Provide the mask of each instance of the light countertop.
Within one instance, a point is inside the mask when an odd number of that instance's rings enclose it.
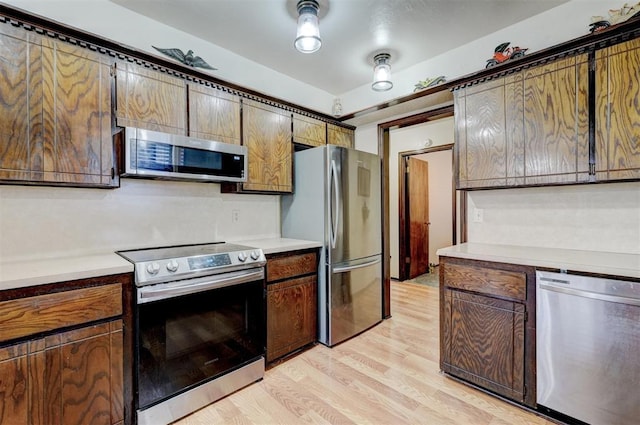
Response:
[[[129,273],[133,271],[133,264],[113,252],[105,254],[44,259],[6,263],[0,263],[0,290],[12,289],[45,284],[124,273]]]
[[[104,254],[43,259],[4,263],[0,263],[0,290],[14,289],[26,287],[116,274],[133,272],[133,264],[113,252]],[[243,245],[260,248],[267,254],[321,247],[322,243],[318,242],[283,238],[271,238],[267,239],[244,240],[235,242]]]
[[[322,243],[316,241],[312,241],[284,238],[270,238],[266,239],[242,240],[241,241],[233,242],[239,244],[262,249],[265,254],[272,254],[291,251],[314,248],[318,248],[322,246]]]
[[[640,255],[634,254],[576,250],[519,246],[470,243],[466,243],[440,249],[436,252],[440,256],[445,256],[477,260],[499,262],[557,269],[563,269],[569,271],[582,272],[634,278],[640,278]]]

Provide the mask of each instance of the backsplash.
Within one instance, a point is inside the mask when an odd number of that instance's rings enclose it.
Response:
[[[112,190],[27,186],[0,186],[0,262],[20,261],[36,258],[50,258],[110,252],[117,250],[166,245],[280,237],[279,195],[243,195],[221,194],[219,184],[146,180],[122,179],[121,188]]]
[[[598,184],[478,191],[469,192],[468,215],[468,242],[561,248],[582,250],[631,253],[640,254],[640,182]],[[481,222],[474,222],[474,209],[481,209]]]

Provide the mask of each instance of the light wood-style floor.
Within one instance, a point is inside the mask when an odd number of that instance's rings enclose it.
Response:
[[[268,370],[263,381],[251,385],[179,421],[178,425],[248,424],[432,424],[486,425],[553,424],[544,419],[444,376],[439,371],[438,288],[409,283],[392,282],[392,317],[362,334],[333,348],[319,345]]]

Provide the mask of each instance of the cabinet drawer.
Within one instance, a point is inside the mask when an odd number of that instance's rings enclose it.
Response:
[[[111,317],[122,315],[122,288],[120,283],[79,289],[11,300],[0,302],[0,341],[4,341],[61,328],[77,325]]]
[[[268,258],[267,263],[267,282],[275,281],[288,278],[317,272],[317,266],[316,253],[313,252]]]
[[[485,294],[509,298],[524,301],[526,300],[526,273],[463,265],[453,264],[447,263],[444,268],[444,282],[447,287],[460,289]]]

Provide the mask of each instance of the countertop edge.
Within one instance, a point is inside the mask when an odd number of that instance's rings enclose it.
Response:
[[[548,248],[487,244],[465,243],[437,250],[437,255],[475,260],[517,264],[542,268],[561,269],[570,272],[578,272],[598,274],[640,279],[640,255],[636,254],[573,250],[557,248]]]
[[[109,254],[62,258],[57,258],[0,264],[0,290],[8,290],[83,279],[133,272],[133,264],[114,253]]]

